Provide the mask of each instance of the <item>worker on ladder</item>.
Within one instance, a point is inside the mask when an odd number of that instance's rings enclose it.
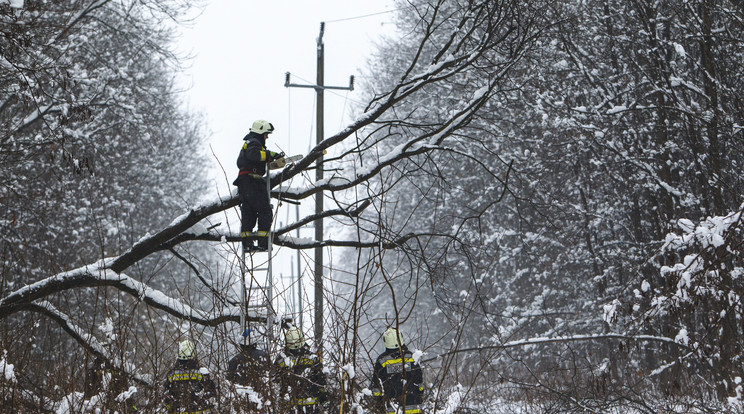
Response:
[[[243,140],[245,141],[237,159],[237,165],[240,171],[237,179],[232,183],[238,187],[238,192],[241,204],[241,238],[244,252],[249,251],[267,251],[272,218],[272,214],[267,183],[268,177],[264,177],[267,170],[267,163],[282,158],[284,154],[266,150],[265,141],[274,130],[273,125],[266,120],[256,120]],[[253,229],[258,221],[258,231],[254,236]],[[258,240],[257,245],[254,245],[254,240]]]

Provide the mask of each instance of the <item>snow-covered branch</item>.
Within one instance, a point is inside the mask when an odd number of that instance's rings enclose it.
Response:
[[[195,208],[173,220],[168,226],[153,235],[147,235],[134,244],[129,250],[114,260],[108,267],[117,273],[122,271],[155,251],[159,250],[160,246],[177,236],[196,224],[203,219],[211,215],[235,206],[239,204],[239,200],[236,195],[226,199],[219,198],[214,201]]]
[[[320,214],[309,215],[292,224],[273,230],[275,241],[279,241],[282,246],[281,240],[285,239],[284,235],[301,227],[314,222],[316,219],[341,216],[346,217],[356,217],[370,205],[371,201],[366,200],[352,209],[339,209],[325,210]],[[224,241],[229,242],[240,242],[241,238],[238,233],[228,234],[223,234],[209,231],[200,233],[195,233],[187,231],[180,234],[157,248],[157,251],[169,249],[178,244],[188,241],[193,241],[197,240],[204,241],[220,242]]]
[[[188,320],[203,325],[214,326],[229,321],[239,321],[239,314],[237,309],[229,308],[235,312],[221,313],[210,313],[196,309],[184,303],[123,274],[117,273],[106,267],[107,261],[102,261],[97,265],[90,265],[52,276],[12,292],[0,301],[0,319],[4,318],[26,306],[38,300],[63,291],[85,287],[98,287],[109,286],[131,295],[151,306],[164,311],[183,320]],[[257,314],[250,317],[258,318]]]
[[[423,361],[426,362],[453,355],[463,353],[499,350],[544,344],[596,341],[623,340],[638,342],[657,342],[675,346],[684,349],[688,349],[688,346],[676,341],[672,338],[648,335],[608,334],[599,334],[595,335],[579,335],[555,337],[539,337],[507,342],[499,345],[487,345],[476,347],[458,349],[438,355]]]

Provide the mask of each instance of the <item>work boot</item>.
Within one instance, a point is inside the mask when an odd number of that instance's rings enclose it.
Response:
[[[252,240],[248,238],[244,238],[242,241],[242,245],[243,251],[252,251],[256,249],[256,248]]]

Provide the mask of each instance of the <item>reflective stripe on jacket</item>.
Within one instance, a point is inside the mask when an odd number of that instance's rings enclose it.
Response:
[[[399,411],[387,411],[386,414],[419,414],[424,412],[419,408],[417,407],[405,407],[407,408],[403,411],[397,410]]]
[[[401,349],[388,349],[378,357],[375,363],[371,388],[373,390],[381,390],[385,399],[394,400],[401,404],[405,403],[406,407],[415,407],[422,403],[423,395],[423,373],[420,365],[413,359],[412,354],[404,345]]]
[[[244,142],[237,160],[237,167],[240,169],[239,178],[249,173],[251,177],[257,176],[262,178],[266,172],[266,162],[268,158],[268,152],[265,147],[265,140],[262,135],[251,132],[244,138]]]
[[[192,414],[209,413],[212,407],[212,399],[217,396],[215,383],[211,379],[207,370],[199,367],[198,362],[194,360],[178,360],[175,366],[171,369],[166,378],[165,383],[165,391],[164,402],[169,413],[187,413]]]

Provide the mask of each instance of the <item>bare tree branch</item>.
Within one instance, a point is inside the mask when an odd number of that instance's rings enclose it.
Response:
[[[127,377],[131,378],[142,385],[151,386],[154,385],[145,378],[131,372],[127,372],[124,365],[114,363],[109,354],[93,335],[91,335],[71,321],[70,317],[57,309],[50,303],[46,301],[40,301],[21,306],[21,309],[38,313],[43,315],[54,321],[87,351],[96,357],[105,361],[107,365],[114,368],[118,371],[125,373]]]
[[[579,335],[547,338],[543,337],[509,342],[499,345],[476,347],[458,349],[438,355],[434,357],[423,360],[424,363],[448,356],[462,353],[479,352],[489,350],[500,350],[540,344],[577,342],[595,341],[616,340],[626,340],[640,342],[658,342],[675,346],[684,349],[689,349],[689,347],[676,341],[672,338],[648,335],[607,334],[599,334],[595,335]]]

